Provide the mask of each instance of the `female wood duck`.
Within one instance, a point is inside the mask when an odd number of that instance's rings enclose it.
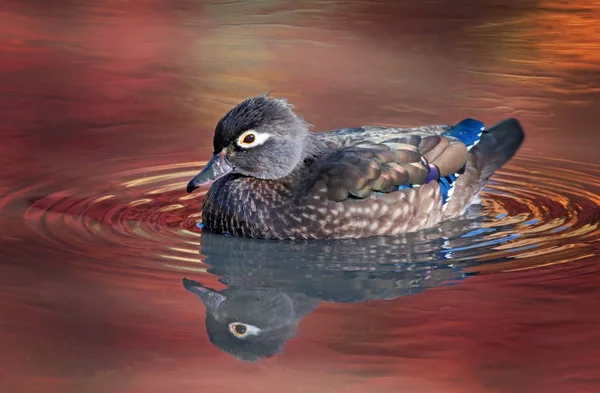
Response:
[[[203,203],[202,226],[209,231],[256,238],[279,239],[304,239],[353,238],[392,235],[419,230],[463,214],[484,186],[492,173],[508,161],[518,149],[525,137],[518,120],[508,119],[488,129],[478,120],[466,119],[454,126],[437,125],[412,128],[391,128],[370,126],[340,129],[321,133],[310,132],[308,124],[293,111],[293,106],[284,100],[260,95],[245,100],[229,111],[217,124],[214,137],[214,155],[203,170],[188,183],[186,191],[191,192],[201,186],[212,183]]]

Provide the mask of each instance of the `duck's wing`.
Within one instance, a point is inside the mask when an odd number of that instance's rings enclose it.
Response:
[[[366,140],[375,141],[381,141],[387,139],[410,135],[415,135],[423,137],[433,135],[440,135],[454,127],[447,125],[427,125],[418,127],[395,127],[373,126],[350,127],[337,129],[319,133],[320,137],[326,140],[343,144],[350,144]]]
[[[417,187],[432,181],[440,181],[440,187],[450,188],[453,180],[452,176],[464,169],[470,148],[478,142],[485,127],[480,121],[467,119],[453,127],[447,126],[431,126],[415,128],[397,128],[369,127],[349,128],[331,131],[321,135],[324,139],[338,150],[323,161],[320,166],[317,178],[318,187],[327,187],[327,199],[338,202],[355,198],[364,199],[375,193],[390,193],[406,188]]]

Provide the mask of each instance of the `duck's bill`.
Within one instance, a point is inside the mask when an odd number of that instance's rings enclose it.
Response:
[[[215,154],[199,174],[194,177],[187,185],[187,192],[190,193],[200,187],[211,183],[232,171],[232,167],[227,160],[223,152],[218,154]]]
[[[209,311],[214,312],[216,311],[223,301],[227,300],[226,296],[221,294],[210,288],[204,286],[196,281],[185,278],[183,278],[182,282],[185,289],[192,293],[196,294],[201,300]]]

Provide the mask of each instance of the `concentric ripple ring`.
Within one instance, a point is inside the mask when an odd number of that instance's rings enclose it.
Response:
[[[205,162],[184,163],[149,167],[138,170],[109,174],[113,186],[103,188],[101,181],[97,187],[86,187],[47,192],[51,185],[10,193],[0,201],[0,213],[20,201],[27,200],[22,217],[38,239],[49,246],[99,260],[103,263],[141,267],[149,269],[202,271],[202,256],[200,248],[201,229],[196,224],[201,221],[201,205],[206,189],[190,194],[185,193],[185,185]],[[584,258],[594,251],[583,250],[600,241],[600,165],[560,160],[533,154],[517,157],[495,175],[482,194],[484,220],[480,228],[454,240],[451,247],[444,251],[447,258],[462,261],[476,260],[480,261],[497,260],[499,255],[510,255],[514,261],[504,267],[510,270],[531,268],[528,264],[518,262],[534,256],[545,264],[563,263],[571,260]]]

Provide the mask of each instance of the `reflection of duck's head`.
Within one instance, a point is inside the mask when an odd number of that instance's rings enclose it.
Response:
[[[297,324],[301,318],[311,312],[318,305],[318,301],[299,295],[291,295],[280,292],[264,290],[228,289],[217,291],[206,287],[195,281],[184,278],[182,283],[186,289],[200,297],[206,308],[206,328],[210,341],[217,347],[241,360],[248,361],[254,361],[280,353],[287,341],[295,336]]]

